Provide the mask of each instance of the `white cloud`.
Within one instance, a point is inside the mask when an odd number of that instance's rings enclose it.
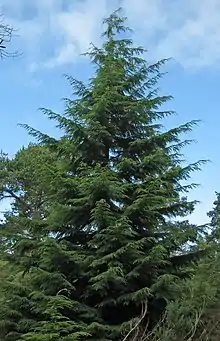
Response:
[[[220,0],[110,0],[76,0],[71,2],[67,0],[2,0],[2,9],[12,24],[20,29],[19,33],[25,50],[25,55],[29,60],[32,71],[41,66],[52,68],[67,63],[75,62],[79,54],[87,50],[90,42],[98,43],[101,31],[101,20],[120,4],[124,9],[131,25],[136,33],[135,39],[146,47],[153,58],[172,57],[184,67],[195,67],[199,68],[212,66],[219,67],[220,63],[220,32],[219,28],[220,18]]]

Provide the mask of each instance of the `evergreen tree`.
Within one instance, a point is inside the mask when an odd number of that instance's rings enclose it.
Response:
[[[160,318],[168,301],[177,296],[179,279],[186,276],[189,269],[187,264],[200,254],[195,245],[201,236],[201,230],[185,221],[179,222],[177,217],[185,217],[193,211],[195,203],[187,200],[186,194],[194,185],[183,185],[182,180],[188,180],[191,171],[199,169],[200,163],[182,167],[180,149],[190,141],[181,141],[180,135],[190,131],[197,122],[191,122],[165,132],[158,121],[173,113],[162,109],[171,96],[160,96],[155,88],[162,74],[161,69],[166,59],[149,66],[143,57],[145,50],[141,47],[134,47],[131,39],[127,38],[129,30],[125,25],[125,20],[117,10],[105,20],[106,30],[103,34],[104,42],[100,49],[92,45],[88,55],[97,69],[87,85],[68,76],[74,92],[74,100],[66,100],[66,110],[63,116],[48,110],[43,111],[49,118],[56,121],[65,134],[60,140],[55,140],[27,126],[28,131],[62,160],[62,171],[52,189],[53,198],[47,210],[46,227],[48,234],[36,241],[26,250],[26,240],[17,244],[16,249],[23,250],[19,257],[19,266],[27,272],[28,282],[26,296],[28,304],[22,311],[18,304],[16,322],[11,329],[5,329],[2,338],[16,340],[65,340],[123,340],[138,321],[138,328],[150,329]],[[25,328],[20,326],[20,321],[27,321],[27,311],[31,312],[31,323]],[[189,241],[194,243],[193,250],[188,246]],[[12,295],[9,288],[7,294]]]
[[[63,164],[62,159],[56,160],[53,153],[44,146],[38,145],[30,145],[26,148],[22,148],[11,160],[2,152],[0,165],[1,193],[1,199],[12,199],[10,211],[6,212],[1,225],[1,257],[6,264],[3,269],[7,266],[7,275],[2,274],[4,280],[0,284],[0,298],[1,302],[0,317],[0,340],[18,340],[23,339],[32,340],[41,340],[56,339],[67,334],[70,338],[73,331],[77,339],[80,335],[80,325],[75,323],[60,315],[59,310],[60,306],[65,307],[73,314],[78,310],[78,305],[73,306],[73,300],[69,301],[64,294],[73,291],[73,286],[65,278],[64,272],[79,274],[78,267],[74,259],[80,259],[80,254],[75,255],[73,251],[69,250],[65,253],[67,246],[63,243],[57,244],[54,239],[53,231],[49,229],[47,222],[49,212],[54,200],[54,186],[58,189],[59,179],[62,174]],[[34,329],[34,336],[28,333]]]
[[[208,257],[204,257],[196,264],[192,265],[192,276],[184,281],[179,281],[180,290],[177,298],[169,303],[166,308],[165,318],[149,333],[145,339],[145,341],[182,341],[186,340],[197,341],[218,340],[219,330],[220,325],[219,320],[219,295],[220,273],[219,251],[218,254],[214,245],[213,244],[209,251]]]
[[[218,243],[219,243],[220,231],[220,193],[216,192],[216,200],[214,201],[212,210],[209,212],[208,213],[208,217],[211,219],[210,224],[211,239]]]

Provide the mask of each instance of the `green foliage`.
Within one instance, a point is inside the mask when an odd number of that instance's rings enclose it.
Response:
[[[58,164],[54,154],[50,152],[48,148],[42,146],[30,144],[27,148],[22,148],[11,160],[6,154],[1,154],[0,163],[0,197],[1,201],[9,200],[11,204],[9,210],[5,214],[5,220],[2,226],[0,236],[3,242],[1,248],[6,247],[8,252],[13,248],[14,244],[20,240],[27,239],[40,238],[48,233],[46,220],[48,216],[48,211],[53,201],[53,189],[57,182],[62,171],[61,163]]]
[[[144,313],[139,327],[151,330],[160,319],[167,305],[178,297],[180,283],[189,276],[192,260],[198,259],[201,249],[200,245],[204,231],[186,221],[178,221],[178,217],[184,218],[193,211],[195,203],[187,200],[186,193],[196,185],[183,185],[193,171],[198,170],[203,162],[199,162],[185,167],[181,165],[181,148],[190,142],[181,140],[180,134],[190,132],[197,122],[193,121],[167,131],[160,125],[160,121],[174,112],[163,110],[163,105],[172,97],[159,95],[155,88],[162,74],[161,69],[166,59],[149,66],[143,57],[145,50],[141,47],[134,47],[131,39],[127,38],[129,31],[124,25],[125,20],[117,10],[105,20],[106,30],[103,34],[104,41],[101,49],[93,46],[87,54],[96,68],[94,75],[86,85],[68,76],[75,98],[66,101],[66,109],[63,115],[43,109],[48,118],[54,120],[64,133],[61,139],[57,140],[26,126],[30,134],[39,140],[39,144],[23,150],[11,161],[3,155],[1,163],[1,195],[5,198],[8,194],[14,199],[11,212],[5,216],[2,238],[4,246],[3,251],[9,262],[17,265],[17,273],[23,276],[13,278],[4,288],[4,301],[0,308],[0,317],[3,321],[0,334],[3,341],[78,340],[115,341],[122,340],[135,324],[144,307]]]
[[[41,217],[41,211],[45,213],[46,207],[45,209],[48,194],[51,188],[54,184],[53,180],[57,172],[55,160],[54,156],[46,147],[30,144],[27,148],[23,148],[16,154],[14,158],[10,159],[4,154],[1,155],[0,164],[0,180],[1,200],[8,198],[13,200],[12,208],[14,213],[19,213],[25,216],[35,218],[35,216]]]
[[[191,277],[183,281],[177,281],[178,291],[177,299],[169,302],[166,308],[166,311],[162,319],[157,325],[151,333],[144,337],[145,341],[151,340],[154,341],[174,341],[178,340],[182,341],[186,340],[187,341],[198,340],[202,341],[209,340],[216,340],[219,338],[215,338],[215,330],[219,330],[218,319],[219,302],[220,268],[219,250],[212,244],[212,248],[209,252],[209,256],[204,258],[192,267],[192,273]]]
[[[218,243],[219,243],[220,231],[220,193],[216,193],[216,200],[214,201],[213,208],[208,214],[209,218],[211,218],[210,231],[211,229],[211,239]]]

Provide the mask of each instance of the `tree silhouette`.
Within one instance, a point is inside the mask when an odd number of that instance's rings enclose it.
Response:
[[[15,33],[15,29],[10,25],[5,23],[2,15],[0,15],[0,58],[11,57],[15,57],[21,54],[16,50],[17,51],[10,52],[8,49],[8,45],[10,44],[11,40]]]

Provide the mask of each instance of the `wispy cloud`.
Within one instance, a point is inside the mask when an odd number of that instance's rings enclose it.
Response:
[[[53,68],[68,63],[76,62],[79,54],[87,50],[90,42],[99,43],[102,18],[121,5],[136,33],[135,39],[142,43],[150,51],[152,58],[172,57],[184,67],[195,67],[199,68],[212,66],[219,67],[220,63],[220,32],[219,28],[220,18],[220,0],[114,0],[82,0],[78,1],[60,0],[2,0],[2,10],[9,20],[15,27],[20,29],[19,34],[32,72],[40,67]]]

